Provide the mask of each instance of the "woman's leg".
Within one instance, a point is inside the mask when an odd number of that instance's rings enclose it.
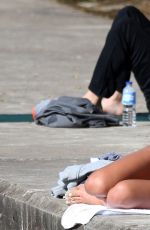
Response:
[[[89,91],[97,96],[97,103],[98,99],[107,98],[102,101],[102,106],[105,112],[110,112],[115,113],[116,109],[115,110],[109,109],[111,104],[117,104],[120,112],[121,101],[120,97],[118,98],[118,94],[122,95],[121,94],[124,87],[126,81],[129,80],[131,69],[135,73],[135,77],[141,88],[145,96],[147,104],[148,110],[150,106],[150,79],[149,75],[150,69],[150,23],[148,20],[140,11],[133,7],[127,7],[120,11],[118,15],[113,22],[112,27],[107,37],[105,45],[101,53],[94,71],[93,76],[91,82],[89,86]],[[87,97],[90,101],[90,96],[87,92],[84,97]]]
[[[98,204],[99,201],[101,203],[100,204],[107,202],[106,203],[110,204],[111,199],[113,204],[114,203],[115,203],[112,198],[115,193],[115,192],[112,191],[116,191],[118,187],[119,183],[123,183],[123,181],[127,180],[150,180],[150,146],[149,146],[145,148],[130,154],[94,172],[89,176],[85,183],[82,187],[78,187],[70,191],[69,196],[69,202],[78,202]],[[137,196],[138,198],[138,193]]]
[[[130,179],[131,180],[126,180],[122,181],[117,184],[111,189],[110,190],[107,195],[106,204],[108,207],[119,208],[150,208],[150,180]]]
[[[142,149],[127,155],[116,161],[92,173],[88,178],[85,183],[85,188],[88,193],[92,195],[99,196],[107,196],[108,191],[118,183],[118,182],[129,179],[146,179],[146,180],[150,179],[150,169],[149,171],[150,165],[150,146],[149,146]]]
[[[150,111],[150,74],[149,76],[150,68],[150,22],[140,11],[133,7],[131,7],[128,11],[128,16],[129,18],[127,22],[126,20],[126,28],[122,27],[120,31],[122,34],[125,28],[125,31],[124,35],[126,35],[125,39],[129,49],[130,58],[131,64],[131,68],[133,72],[137,82],[139,85],[145,97],[146,102],[148,110]],[[113,26],[118,26],[117,24]]]
[[[91,204],[102,205],[107,206],[113,208],[150,208],[150,180],[132,179],[128,179],[130,180],[125,180],[117,183],[114,187],[110,189],[106,197],[97,198],[96,196],[91,195],[87,193],[83,184],[76,187],[70,190],[67,195],[67,202],[65,202],[69,205],[77,203],[82,203]]]

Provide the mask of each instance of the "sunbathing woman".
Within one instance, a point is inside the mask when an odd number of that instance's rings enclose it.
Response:
[[[71,204],[77,203],[98,204],[105,205],[109,207],[118,208],[150,208],[150,145],[140,150],[127,155],[116,161],[92,173],[88,178],[85,183],[74,188],[67,192],[66,197],[66,203],[70,205]]]
[[[125,85],[125,82],[129,80],[131,71],[133,71],[135,78],[141,89],[145,97],[146,102],[148,110],[150,111],[150,22],[139,10],[132,6],[128,6],[120,11],[115,19],[109,32],[103,49],[98,60],[89,88],[88,92],[83,96],[90,100],[94,104],[100,104],[104,112],[106,112],[118,115],[122,114],[123,107],[121,103],[122,91]]]

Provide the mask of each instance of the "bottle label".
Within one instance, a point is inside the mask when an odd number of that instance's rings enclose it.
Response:
[[[122,104],[125,105],[135,105],[136,103],[136,93],[135,92],[131,92],[131,94],[129,91],[128,93],[124,93],[122,99]]]

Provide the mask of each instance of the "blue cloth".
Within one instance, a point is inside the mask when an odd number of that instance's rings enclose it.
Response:
[[[121,155],[115,152],[110,152],[102,154],[100,157],[97,158],[100,160],[102,159],[105,160],[115,161],[121,158]]]
[[[51,188],[51,195],[58,198],[62,198],[65,194],[67,190],[80,184],[83,183],[92,172],[105,166],[111,163],[116,160],[117,160],[122,156],[116,153],[106,153],[101,156],[98,161],[91,163],[76,165],[69,166],[65,168],[62,172],[59,173],[59,179],[57,183],[58,185],[55,187]]]

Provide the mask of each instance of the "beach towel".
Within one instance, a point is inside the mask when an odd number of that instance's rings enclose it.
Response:
[[[107,206],[97,205],[79,204],[74,204],[70,206],[69,206],[64,213],[61,220],[61,223],[65,230],[73,227],[78,224],[86,225],[95,215],[150,215],[150,209],[120,209],[114,208],[116,209],[105,207]]]

